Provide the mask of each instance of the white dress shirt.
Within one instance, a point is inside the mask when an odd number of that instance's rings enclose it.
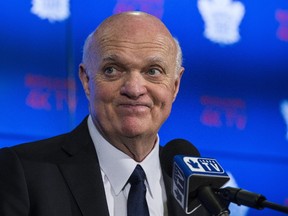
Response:
[[[113,146],[104,139],[95,126],[92,120],[91,116],[88,117],[88,128],[96,150],[100,165],[103,182],[110,216],[127,216],[127,200],[130,187],[130,183],[126,184],[130,176],[134,170],[137,164],[140,164],[145,172],[147,180],[145,183],[147,188],[146,198],[149,209],[150,216],[159,216],[168,215],[166,204],[167,199],[162,174],[159,158],[159,135],[154,148],[144,160],[140,163],[135,161],[127,155]]]

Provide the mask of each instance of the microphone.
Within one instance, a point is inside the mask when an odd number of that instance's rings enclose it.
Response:
[[[172,177],[173,166],[174,156],[179,155],[187,155],[198,157],[200,157],[200,154],[198,150],[193,144],[188,141],[184,139],[174,139],[167,143],[163,148],[161,152],[160,159],[161,165],[164,170],[168,175],[170,177]]]
[[[164,170],[172,179],[172,194],[186,213],[189,214],[195,211],[203,205],[208,210],[211,215],[229,215],[229,211],[227,208],[227,203],[219,199],[211,188],[218,188],[224,185],[229,179],[229,177],[215,159],[205,158],[200,158],[200,154],[196,147],[195,147],[189,142],[183,139],[174,139],[166,144],[163,149],[160,157],[161,165]]]
[[[228,205],[232,202],[238,205],[243,205],[260,210],[266,207],[284,213],[288,213],[288,207],[267,201],[265,196],[238,188],[227,187],[225,188],[221,188],[230,178],[224,170],[216,160],[211,158],[202,158],[196,147],[191,143],[183,139],[174,139],[166,144],[162,150],[160,157],[161,166],[172,180],[172,193],[174,197],[178,202],[186,213],[189,214],[195,211],[203,205],[209,212],[212,215],[220,216],[229,215]]]

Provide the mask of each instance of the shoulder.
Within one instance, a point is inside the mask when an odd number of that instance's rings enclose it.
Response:
[[[34,156],[38,155],[49,154],[47,153],[52,152],[62,147],[60,146],[63,145],[69,137],[69,133],[65,133],[67,134],[64,134],[45,139],[26,143],[19,144],[14,146],[10,147],[10,149],[20,155],[25,156],[32,155],[30,156],[36,155]]]
[[[63,156],[64,152],[61,150],[63,145],[69,140],[70,134],[71,133],[67,133],[46,139],[20,144],[13,146],[0,149],[0,159],[4,160],[4,158],[9,161],[13,158],[17,160],[24,161],[26,161],[51,162],[64,157]]]
[[[70,132],[52,137],[46,139],[20,144],[6,148],[0,149],[0,157],[5,153],[9,152],[17,155],[21,159],[26,159],[43,160],[47,160],[51,159],[62,158],[64,154],[68,154],[62,149],[69,144],[71,146],[79,144],[79,139],[85,140],[90,139],[86,117],[75,129]]]

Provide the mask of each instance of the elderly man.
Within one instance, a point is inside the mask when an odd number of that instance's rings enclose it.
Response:
[[[173,103],[178,93],[180,82],[184,69],[181,65],[182,54],[179,45],[162,22],[154,16],[141,12],[126,12],[108,17],[87,39],[84,46],[83,59],[79,67],[79,76],[89,103],[90,114],[76,129],[69,133],[37,142],[2,149],[0,153],[0,216],[107,216],[144,215],[157,216],[168,215],[173,216],[186,214],[171,196],[169,178],[162,174],[159,158],[159,141],[158,132],[164,121],[168,118]],[[204,216],[206,211],[201,207],[193,214]],[[139,185],[134,187],[134,181]]]

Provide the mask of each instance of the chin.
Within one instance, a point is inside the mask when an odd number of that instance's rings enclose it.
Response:
[[[129,128],[131,129],[126,128],[122,128],[121,133],[122,131],[122,133],[125,137],[134,138],[142,135],[147,131],[141,130],[138,129],[137,131],[135,128]]]
[[[121,130],[122,134],[128,137],[135,137],[148,134],[149,132],[150,134],[154,131],[155,132],[156,130],[155,125],[157,124],[151,124],[151,122],[145,122],[145,119],[136,119],[138,120],[132,119],[126,119],[122,121],[121,122]]]

